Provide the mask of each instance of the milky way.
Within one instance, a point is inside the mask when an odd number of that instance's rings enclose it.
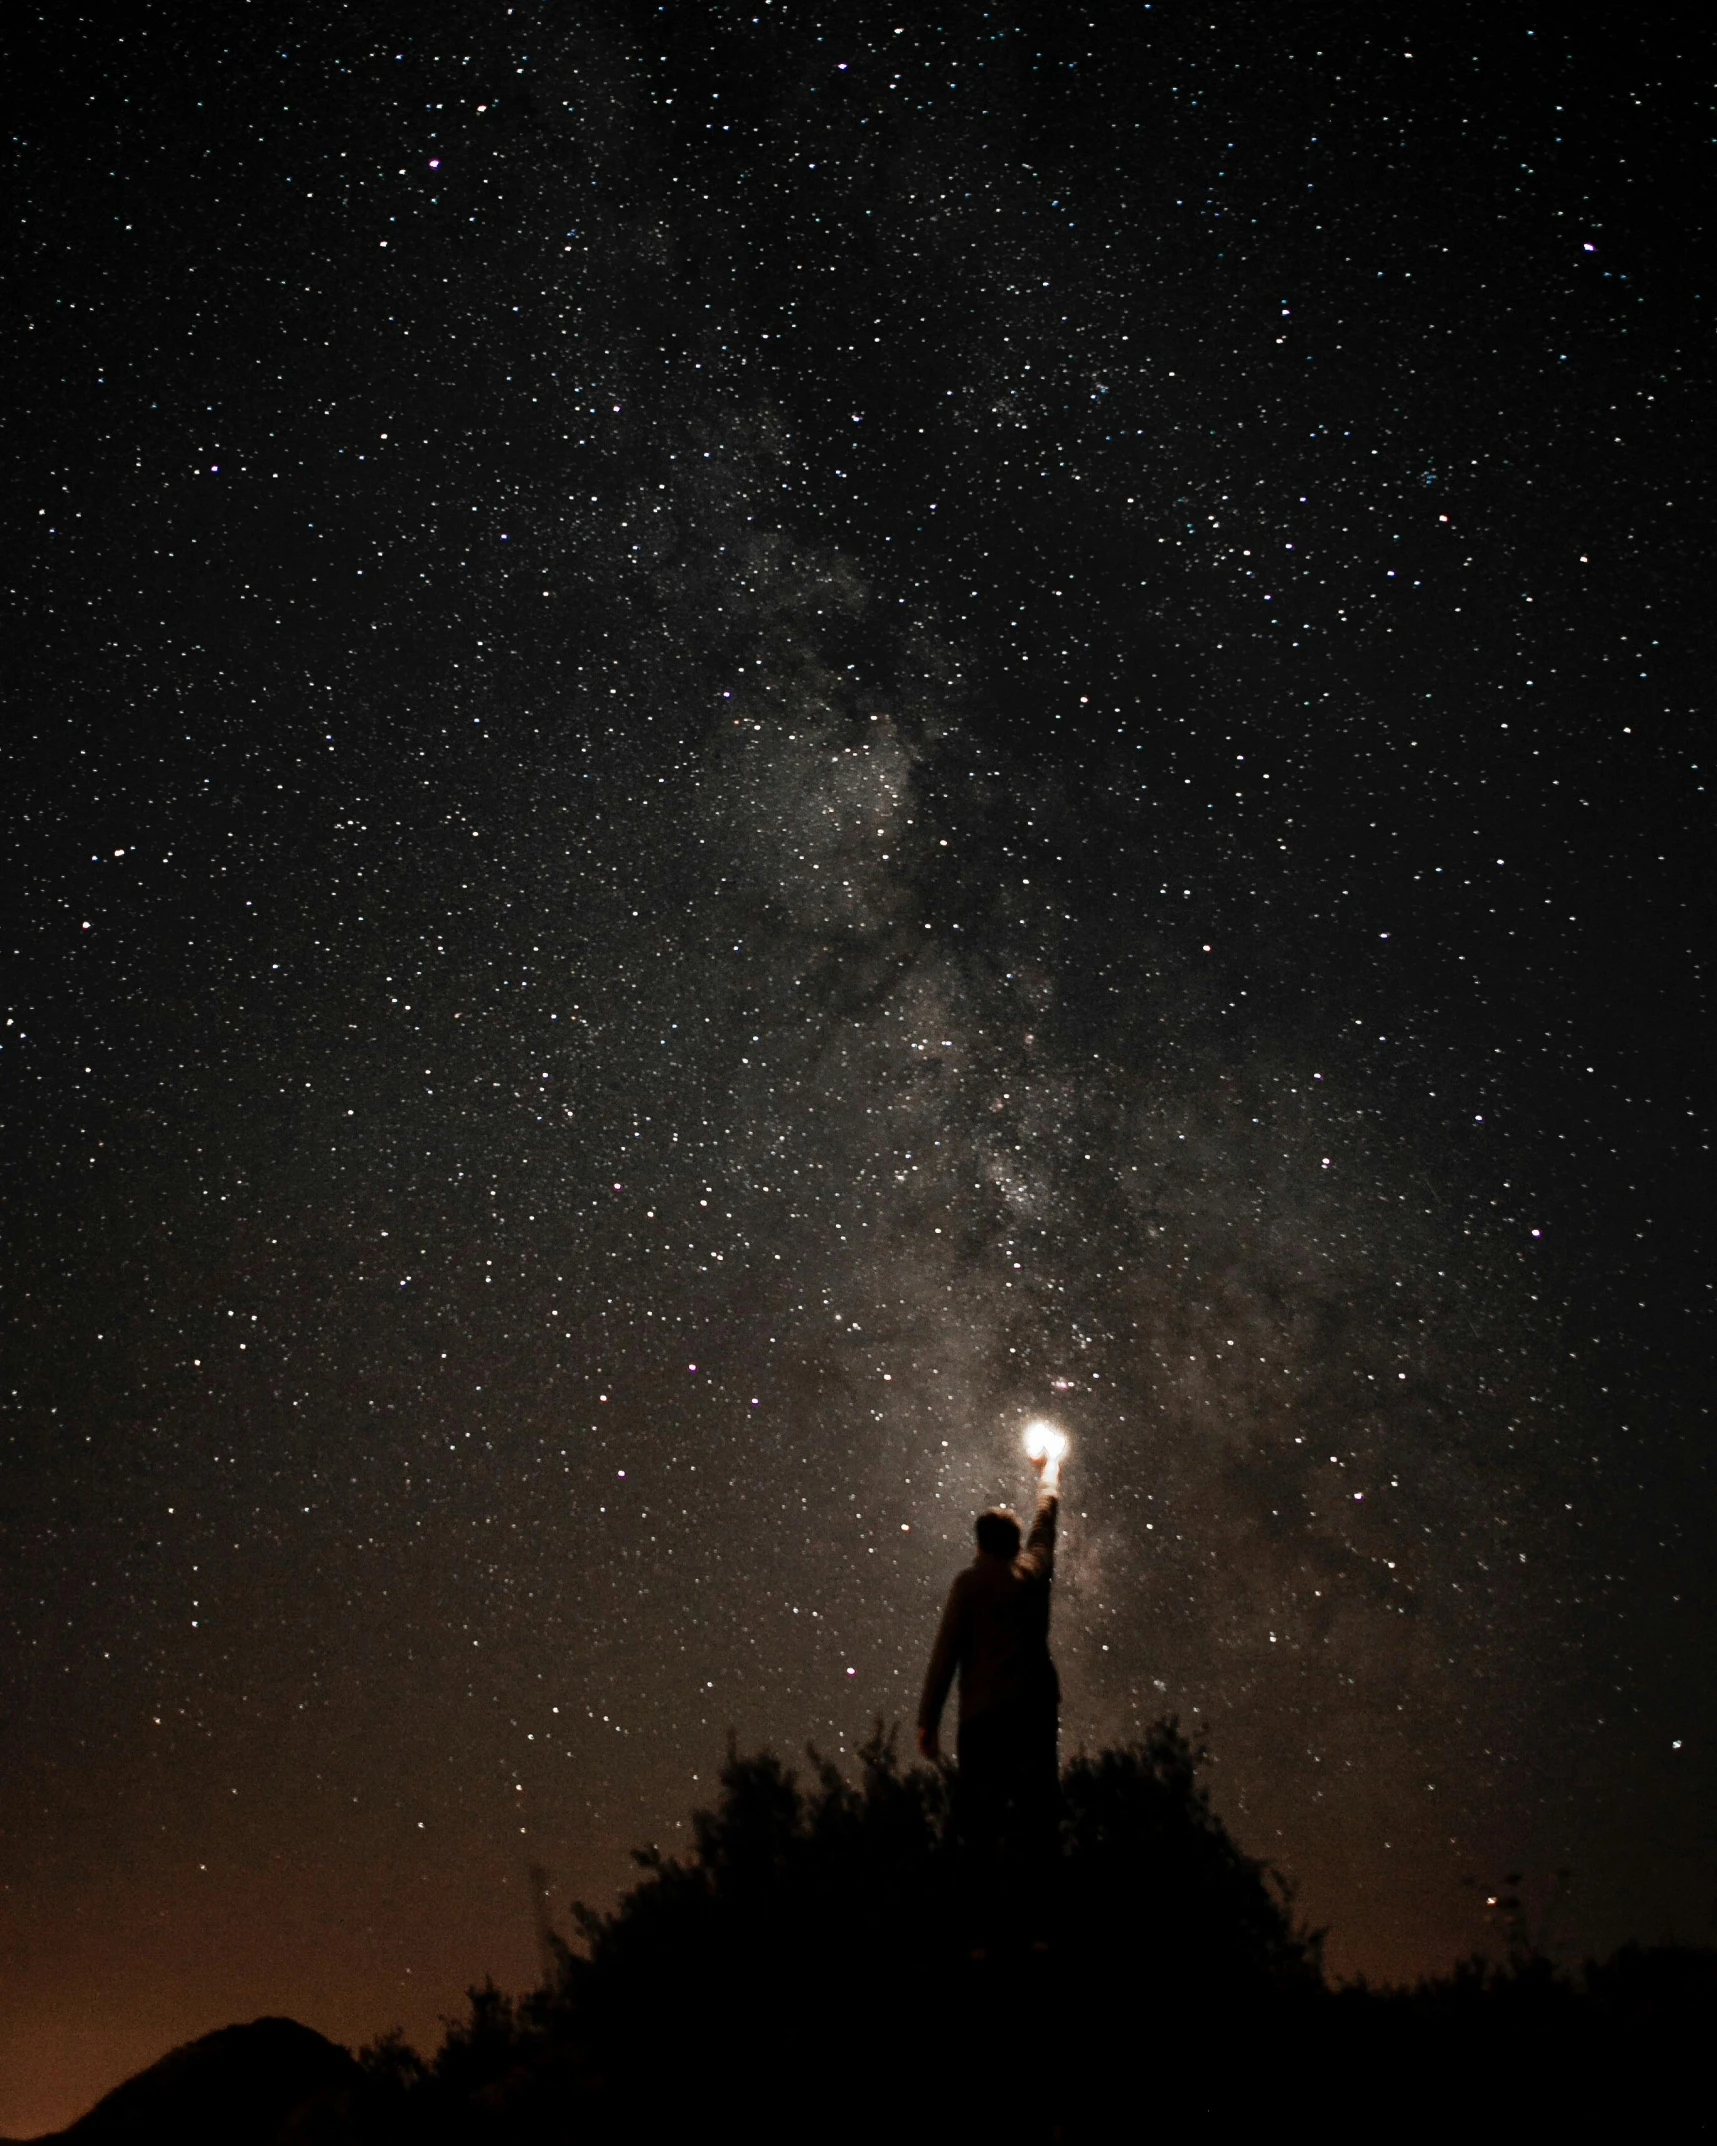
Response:
[[[7,1131],[7,1763],[0,1792],[0,2129],[56,2122],[176,2038],[269,2010],[357,2041],[398,2021],[422,2038],[468,1978],[533,1973],[533,1864],[555,1912],[624,1884],[628,1845],[676,1839],[725,1742],[841,1753],[912,1712],[936,1610],[980,1504],[1025,1496],[1019,1427],[1048,1411],[1072,1434],[1055,1630],[1067,1747],[1123,1737],[1166,1710],[1207,1727],[1218,1808],[1293,1878],[1339,1969],[1412,1974],[1487,1939],[1484,1890],[1516,1868],[1563,1948],[1710,1928],[1690,1873],[1709,1852],[1709,1481],[1703,1411],[1701,857],[1707,327],[1681,251],[1707,184],[1686,39],[1657,31],[1343,25],[1317,11],[1153,12],[1102,38],[1069,16],[697,9],[408,11],[329,23],[142,11],[127,41],[70,16],[22,54],[39,94],[14,156],[28,244],[13,306]]]

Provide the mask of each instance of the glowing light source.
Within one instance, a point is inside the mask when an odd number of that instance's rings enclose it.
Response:
[[[1059,1464],[1066,1452],[1068,1443],[1067,1435],[1057,1427],[1043,1420],[1036,1420],[1026,1426],[1024,1434],[1024,1448],[1028,1458],[1034,1460],[1042,1459],[1053,1465]]]

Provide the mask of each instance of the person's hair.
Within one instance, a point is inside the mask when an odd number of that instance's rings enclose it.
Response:
[[[983,1552],[1011,1559],[1018,1554],[1021,1541],[1020,1523],[1012,1512],[1004,1508],[993,1508],[977,1516],[975,1531],[978,1548]]]

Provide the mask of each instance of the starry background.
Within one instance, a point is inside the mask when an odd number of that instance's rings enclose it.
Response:
[[[44,10],[12,21],[6,503],[4,1631],[0,1881],[0,2129],[57,2123],[176,2039],[267,2010],[357,2041],[398,2022],[421,2040],[472,1977],[533,1974],[533,1892],[612,1900],[637,1841],[675,1842],[725,1743],[850,1752],[876,1718],[909,1724],[932,1623],[977,1505],[1024,1492],[1019,1423],[1049,1408],[1073,1431],[1056,1628],[1067,1747],[1122,1737],[1165,1709],[1209,1725],[1216,1801],[1245,1844],[1289,1872],[1339,1971],[1408,1976],[1498,1937],[1484,1898],[1514,1868],[1558,1953],[1713,1930],[1704,1026],[1701,721],[1709,671],[1709,41],[1688,10],[1579,28],[1564,11],[1454,7],[884,11],[717,5]]]

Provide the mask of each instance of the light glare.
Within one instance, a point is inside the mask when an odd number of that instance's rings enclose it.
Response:
[[[1068,1441],[1065,1432],[1045,1421],[1039,1420],[1028,1424],[1024,1434],[1024,1446],[1027,1457],[1033,1460],[1041,1459],[1057,1464],[1066,1452]]]

